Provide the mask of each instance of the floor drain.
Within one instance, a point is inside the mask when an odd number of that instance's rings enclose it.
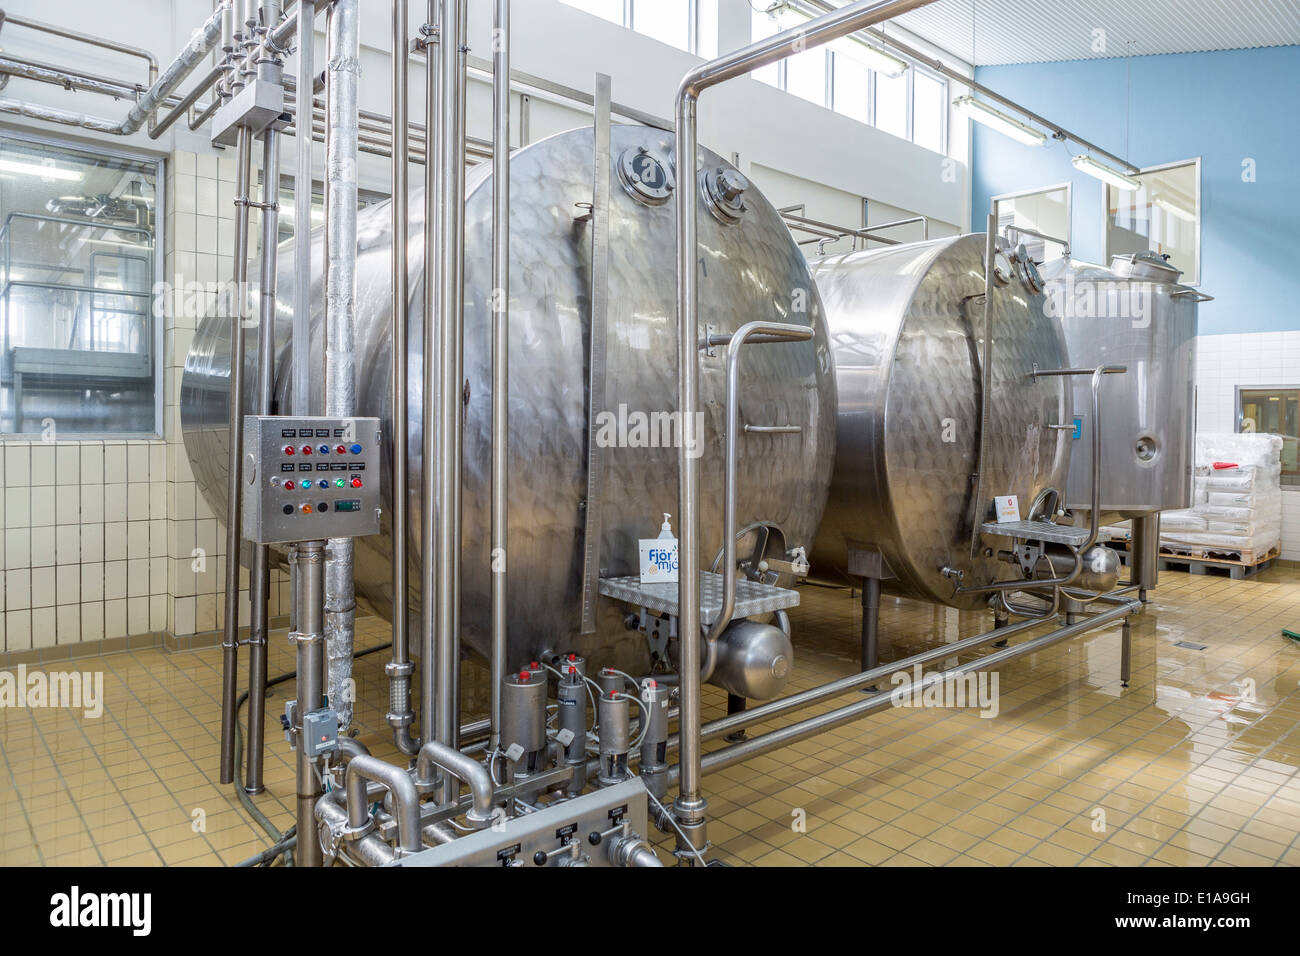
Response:
[[[1208,645],[1201,644],[1188,641],[1176,641],[1173,646],[1190,649],[1198,651],[1203,651],[1207,649]]]

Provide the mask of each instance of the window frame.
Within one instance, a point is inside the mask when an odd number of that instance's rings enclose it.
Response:
[[[1193,165],[1195,172],[1196,227],[1195,232],[1196,274],[1193,281],[1185,273],[1179,280],[1180,284],[1193,288],[1199,288],[1202,283],[1203,195],[1202,188],[1202,158],[1198,156],[1190,159],[1176,161],[1140,168],[1137,176]],[[1110,218],[1108,200],[1108,190],[1113,187],[1103,181],[1099,181],[1102,208],[1101,225],[1102,232],[1101,241],[1104,264],[1109,265],[1112,255],[1110,244]]]
[[[1003,200],[1013,200],[1061,190],[1065,190],[1066,198],[1065,204],[1066,210],[1066,232],[1064,238],[1072,250],[1074,246],[1072,234],[1073,224],[1073,183],[1068,181],[1045,186],[1014,191],[993,196],[991,201],[995,218],[998,214],[998,207]]]
[[[1234,386],[1235,404],[1233,427],[1236,434],[1248,434],[1242,430],[1244,411],[1243,392],[1294,392],[1300,399],[1300,384],[1285,385],[1263,384],[1255,384],[1243,385],[1239,384]],[[1283,463],[1280,478],[1281,486],[1300,486],[1300,466],[1294,471],[1288,471]],[[1261,432],[1255,429],[1248,433],[1277,434],[1277,432]],[[1281,435],[1284,441],[1290,436]]]
[[[171,282],[167,274],[165,257],[168,239],[166,230],[167,206],[166,196],[170,165],[167,154],[101,142],[33,132],[23,128],[6,125],[0,127],[0,138],[8,138],[36,145],[145,164],[152,164],[155,170],[155,201],[153,241],[153,286],[149,303],[149,312],[153,326],[153,390],[154,418],[152,431],[57,432],[57,441],[109,441],[160,440],[165,437],[166,377],[168,356],[166,350],[169,315],[165,300],[161,310],[158,299],[158,285]],[[12,441],[30,442],[39,437],[38,433],[24,432],[17,433],[0,430],[0,444]]]

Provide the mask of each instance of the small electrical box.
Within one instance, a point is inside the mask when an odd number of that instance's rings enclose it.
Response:
[[[338,735],[339,731],[337,714],[329,709],[321,709],[304,714],[301,739],[304,754],[309,757],[316,757],[339,750]]]
[[[363,537],[379,533],[381,512],[380,464],[381,428],[377,418],[247,416],[244,429],[243,537],[258,544],[274,544],[347,537]]]

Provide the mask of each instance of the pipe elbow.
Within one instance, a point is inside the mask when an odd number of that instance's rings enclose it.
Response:
[[[470,788],[473,800],[471,808],[466,815],[469,822],[475,829],[483,829],[491,825],[494,813],[495,788],[487,767],[457,750],[437,741],[429,741],[420,748],[417,760],[417,781],[420,788],[431,788],[435,782],[433,772],[435,768],[451,775]]]
[[[367,814],[365,781],[372,781],[386,788],[392,796],[394,812],[397,819],[399,848],[406,853],[419,852],[423,847],[420,824],[419,793],[414,782],[405,770],[369,755],[356,755],[348,763],[345,779],[350,821],[355,826],[361,814]]]

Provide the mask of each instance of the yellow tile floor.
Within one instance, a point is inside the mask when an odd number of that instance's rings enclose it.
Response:
[[[1300,863],[1300,645],[1279,636],[1282,626],[1300,625],[1300,569],[1281,566],[1246,581],[1166,572],[1152,604],[1134,624],[1133,681],[1128,689],[1119,687],[1119,625],[1012,662],[1000,671],[1000,715],[985,720],[974,710],[892,709],[706,777],[713,855],[735,865],[1268,865]],[[61,663],[55,668],[104,671],[105,710],[97,721],[56,709],[0,709],[0,865],[221,865],[245,859],[269,843],[217,779],[220,650],[178,653],[147,650]],[[858,602],[849,592],[807,588],[794,620],[797,659],[792,692],[857,670]],[[886,597],[881,615],[883,661],[986,628],[989,618]],[[268,702],[267,791],[256,803],[281,828],[293,823],[293,769],[277,723],[292,683],[275,686]],[[396,759],[383,720],[386,692],[383,652],[357,661],[358,727],[376,754]],[[292,655],[281,631],[271,644],[271,674],[292,668]],[[359,626],[362,647],[387,640],[384,623],[370,618]],[[462,681],[471,698],[482,698],[484,671],[467,664]],[[725,694],[705,688],[705,720],[725,713]],[[1204,651],[1174,645],[1182,640],[1208,645]],[[669,837],[657,840],[666,860]]]

